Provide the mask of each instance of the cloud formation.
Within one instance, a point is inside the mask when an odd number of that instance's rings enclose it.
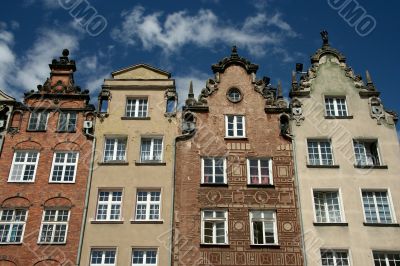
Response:
[[[269,48],[280,46],[285,39],[298,36],[288,23],[283,20],[280,12],[269,17],[263,10],[253,16],[246,18],[240,25],[231,25],[221,20],[213,11],[206,9],[200,9],[196,14],[192,15],[185,11],[179,11],[165,15],[161,12],[148,13],[142,6],[136,6],[132,10],[122,13],[123,20],[120,26],[113,29],[111,35],[114,40],[128,45],[139,46],[147,50],[151,50],[156,47],[162,48],[165,54],[171,54],[177,52],[185,45],[194,45],[200,47],[214,47],[218,44],[222,43],[230,45],[235,44],[242,48],[246,49],[251,54],[255,56],[263,56]]]

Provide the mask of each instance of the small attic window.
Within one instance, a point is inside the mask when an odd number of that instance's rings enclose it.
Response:
[[[176,102],[175,98],[171,97],[167,99],[166,110],[167,113],[175,113],[176,111]]]
[[[101,99],[100,102],[100,113],[107,113],[108,111],[108,99]]]

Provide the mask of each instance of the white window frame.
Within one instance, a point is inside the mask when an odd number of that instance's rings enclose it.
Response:
[[[164,138],[161,136],[143,136],[141,137],[140,146],[140,162],[163,162],[164,148]],[[161,140],[161,149],[160,160],[143,160],[143,154],[142,156],[143,150],[143,141],[145,140],[151,140],[150,149],[150,158],[154,158],[154,140]]]
[[[272,158],[247,158],[247,184],[250,185],[273,185],[273,162]],[[258,172],[258,179],[259,183],[253,183],[251,182],[250,167],[250,160],[257,160],[258,166],[257,168]],[[266,161],[264,160],[268,160],[269,176],[268,184],[264,184],[262,183],[261,168],[261,161]]]
[[[89,265],[92,266],[116,266],[117,264],[117,250],[114,246],[113,248],[91,248],[90,253],[90,260]],[[97,263],[93,264],[92,261],[92,256],[94,255],[91,253],[95,251],[100,252],[102,252],[101,263],[99,264]],[[113,251],[115,256],[114,257],[114,262],[113,264],[107,263],[105,263],[105,257],[106,253],[104,252],[110,252],[108,251]]]
[[[338,261],[337,260],[339,259],[337,255],[339,255],[336,253],[346,253],[347,255],[348,265],[351,266],[352,264],[349,250],[343,249],[321,249],[320,251],[321,263],[322,266],[322,255],[328,253],[332,253],[332,254],[334,261],[334,266],[336,266],[338,265]],[[341,263],[340,265],[342,265]]]
[[[348,115],[348,110],[347,101],[345,96],[325,96],[324,105],[325,103],[325,112],[326,116],[331,117],[347,117]],[[339,114],[338,103],[338,99],[342,100],[343,98],[344,102],[345,110],[346,114],[345,115],[341,115]],[[333,110],[334,114],[333,116],[328,114],[328,110],[326,101],[329,99],[332,99],[333,101],[333,105],[334,109]]]
[[[329,139],[308,139],[306,140],[307,146],[307,160],[309,165],[322,166],[331,166],[335,165],[334,150],[333,152],[332,141]],[[330,153],[332,158],[331,161],[333,161],[329,164],[323,164],[322,154],[321,145],[322,142],[326,142],[329,143],[331,153]],[[309,142],[316,142],[317,144],[319,160],[318,158],[318,164],[313,164],[311,159],[310,157],[309,146]]]
[[[49,179],[49,183],[75,183],[76,176],[78,167],[79,156],[79,152],[73,151],[55,151],[53,155],[52,169],[50,175]],[[66,167],[68,166],[74,166],[75,168],[73,177],[72,181],[64,181],[65,177]],[[53,175],[55,166],[63,166],[61,181],[53,180]],[[75,153],[76,155],[76,159],[75,163],[69,163],[67,162],[68,154],[70,153]],[[61,163],[56,163],[56,154],[58,154],[60,153],[64,154],[64,161]]]
[[[112,162],[126,162],[127,160],[127,156],[128,140],[126,136],[122,137],[107,136],[104,139],[103,163]],[[112,152],[113,152],[111,160],[106,160],[106,152],[107,140],[113,140],[113,148]],[[117,160],[118,146],[120,142],[120,141],[125,142],[124,160]]]
[[[201,160],[201,183],[204,184],[227,184],[227,165],[226,158],[224,157],[202,157]],[[213,177],[213,182],[205,182],[205,178],[204,168],[205,166],[204,159],[211,159],[213,163],[213,174],[212,179]],[[223,183],[216,183],[215,180],[215,167],[216,169],[215,162],[217,160],[223,160],[223,171],[224,179]]]
[[[145,118],[149,117],[149,112],[148,114],[149,108],[149,102],[147,97],[127,97],[126,101],[125,112],[125,117],[136,118]],[[144,99],[146,108],[145,111],[145,116],[139,116],[139,101]],[[128,101],[135,101],[135,110],[133,110],[133,115],[128,115]],[[131,110],[130,112],[132,112]]]
[[[60,132],[75,132],[78,120],[78,113],[74,111],[60,111],[59,118],[57,126],[57,131]],[[61,123],[61,117],[62,115],[66,115],[66,124],[65,122],[66,130],[60,129]],[[73,130],[69,130],[69,127],[71,118],[71,114],[75,114],[75,119],[74,128]]]
[[[391,265],[388,257],[389,253],[391,255],[399,255],[400,257],[400,251],[380,251],[374,250],[372,251],[373,257],[373,262],[375,266],[375,255],[381,254],[379,255],[384,255],[385,259],[385,266],[389,266]],[[400,262],[400,260],[394,262],[397,262],[395,263]]]
[[[97,201],[95,217],[95,221],[105,221],[103,222],[112,221],[122,221],[122,210],[123,204],[122,206],[123,200],[123,194],[124,194],[122,189],[100,189],[98,190]],[[99,206],[100,204],[105,205],[107,206],[106,217],[106,219],[100,219],[98,218],[99,210]],[[111,210],[112,205],[119,205],[119,219],[111,219]],[[113,201],[112,198],[112,193],[115,192],[121,192],[121,200],[119,201]],[[107,192],[109,193],[108,200],[106,201],[100,201],[100,193],[103,192]]]
[[[246,124],[245,120],[246,120],[244,115],[225,115],[225,137],[228,138],[246,138]],[[242,117],[243,131],[243,135],[238,135],[237,123],[238,125],[237,119],[238,117]],[[231,136],[227,133],[229,132],[228,127],[228,119],[229,117],[233,117],[233,136]]]
[[[360,195],[362,207],[363,210],[364,222],[368,224],[393,224],[397,223],[395,212],[391,197],[391,193],[390,193],[389,189],[361,189],[360,191]],[[376,193],[379,192],[386,192],[388,203],[391,219],[391,223],[387,223],[381,222],[381,218],[379,215],[379,210],[377,207],[378,205],[376,199]],[[363,196],[363,192],[366,192],[373,193],[374,209],[375,207],[376,216],[378,221],[376,222],[367,221],[366,212],[365,212]]]
[[[134,247],[133,249],[132,247],[131,260],[131,265],[134,266],[140,265],[143,266],[153,266],[158,265],[159,256],[159,252],[158,248],[145,247],[141,248],[137,247],[139,248]],[[143,257],[143,263],[135,263],[134,265],[133,261],[134,251],[140,251],[144,252]],[[155,264],[151,263],[146,263],[147,253],[145,253],[149,251],[155,251],[156,253],[156,262]]]
[[[32,183],[35,182],[35,179],[39,161],[40,156],[40,152],[35,150],[16,150],[14,153],[13,157],[13,161],[11,166],[9,175],[8,179],[8,183],[9,182]],[[34,165],[34,171],[33,175],[32,180],[23,180],[23,176],[27,165]],[[12,176],[14,169],[15,165],[23,165],[22,172],[22,176],[19,176],[19,179],[12,180]],[[27,163],[27,157],[30,152],[36,152],[37,154],[36,162],[34,163]],[[16,162],[16,156],[18,152],[25,153],[24,160],[24,162]]]
[[[70,213],[71,213],[70,209],[61,208],[59,209],[44,209],[42,214],[41,225],[39,234],[38,239],[38,243],[43,244],[65,244],[67,240],[68,230],[70,217]],[[46,211],[56,211],[55,218],[56,216],[56,220],[60,211],[68,211],[68,216],[67,221],[44,221],[45,215],[46,215]],[[57,225],[66,225],[65,233],[63,242],[54,242],[54,239]],[[52,233],[50,242],[43,241],[41,240],[43,228],[44,225],[53,225]]]
[[[26,223],[28,216],[28,210],[23,208],[3,208],[5,209],[0,209],[0,225],[10,225],[9,231],[8,231],[6,239],[6,242],[1,242],[0,240],[0,245],[15,244],[23,243],[24,233],[25,233]],[[21,223],[23,227],[22,230],[21,237],[20,241],[16,242],[10,242],[11,235],[12,231],[12,227],[15,225],[21,225]],[[2,221],[1,218],[3,214],[4,211],[13,211],[12,217],[12,221]],[[24,221],[16,221],[16,211],[25,211],[25,213],[24,217],[25,217]],[[0,235],[0,239],[1,241],[1,237]]]
[[[329,224],[334,223],[345,223],[346,219],[345,220],[345,216],[341,194],[341,190],[339,189],[321,189],[317,188],[319,189],[312,189],[312,199],[314,214],[314,222],[317,223],[325,223]],[[316,205],[315,198],[315,193],[337,193],[339,210],[340,214],[340,221],[330,221],[331,217],[329,215],[329,206],[326,200],[326,195],[324,195],[325,218],[326,220],[325,222],[321,221],[318,221]]]
[[[277,218],[276,211],[274,210],[250,210],[249,213],[250,226],[251,242],[252,245],[278,245],[278,237],[277,222]],[[254,233],[253,222],[262,222],[263,224],[263,243],[259,244],[255,244]],[[265,243],[265,232],[264,223],[266,222],[271,222],[273,223],[274,237],[274,243]],[[273,212],[273,218],[272,220],[264,217],[264,212]],[[261,218],[253,218],[254,212],[262,212]]]
[[[139,221],[160,221],[161,219],[161,215],[162,197],[161,190],[151,189],[141,189],[137,190],[136,200],[136,204],[134,220]],[[158,205],[158,219],[150,219],[150,209],[151,205]],[[138,218],[138,205],[144,205],[146,206],[145,210],[145,214],[146,218],[142,219]],[[159,194],[159,201],[151,201],[151,193],[153,192],[158,192]],[[146,195],[146,201],[139,201],[138,197],[140,192],[144,193],[148,193]]]
[[[205,245],[227,245],[229,244],[228,235],[229,237],[228,230],[228,211],[225,209],[218,210],[214,209],[204,209],[202,210],[201,211],[201,243]],[[206,243],[205,240],[205,222],[208,221],[213,222],[213,233],[212,238],[213,236],[213,242],[211,243]],[[225,242],[223,243],[217,243],[216,240],[217,239],[216,228],[215,222],[219,222],[224,222],[224,233]],[[213,218],[206,218],[205,219],[204,214],[206,211],[213,212]],[[217,213],[215,212],[224,212],[224,218],[217,218],[215,214]]]
[[[48,122],[49,116],[49,112],[45,111],[37,111],[35,112],[31,112],[30,117],[28,123],[28,131],[46,131],[47,129]],[[46,117],[46,121],[45,128],[43,129],[39,129],[40,121],[42,117],[45,113]],[[31,121],[33,113],[38,114],[38,118],[36,123],[33,128],[29,127],[31,126]]]
[[[382,162],[379,146],[378,140],[376,139],[353,139],[353,147],[355,163],[356,166],[366,166],[364,167],[373,166],[379,166],[383,165]],[[371,160],[367,154],[366,142],[367,143],[376,143],[376,151],[378,158],[378,164],[375,164],[372,160],[372,163],[369,163],[368,160]],[[357,161],[356,144],[357,143],[361,143],[363,146],[363,155],[366,161],[366,163],[364,164],[362,164]]]

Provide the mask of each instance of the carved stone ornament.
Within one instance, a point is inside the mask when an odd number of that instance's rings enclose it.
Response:
[[[206,87],[202,89],[200,95],[199,94],[198,104],[203,105],[207,105],[207,100],[205,99],[214,93],[214,92],[218,90],[218,83],[213,79],[208,79],[206,83]]]
[[[377,120],[377,124],[380,125],[382,124],[382,118],[384,121],[385,117],[385,113],[384,108],[382,104],[381,99],[377,97],[371,97],[370,99],[369,97],[370,113],[370,114],[372,118]]]
[[[297,98],[293,98],[291,104],[290,103],[291,109],[291,119],[294,120],[295,120],[296,126],[300,126],[302,121],[304,121],[305,117],[304,118],[302,107],[302,103]]]

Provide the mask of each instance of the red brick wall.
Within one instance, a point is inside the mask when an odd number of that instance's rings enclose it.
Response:
[[[300,230],[299,219],[297,211],[291,143],[287,140],[280,136],[279,119],[280,114],[266,114],[264,110],[265,100],[258,92],[254,91],[251,77],[241,66],[229,66],[221,76],[217,91],[207,98],[209,109],[209,113],[196,113],[197,123],[197,131],[194,137],[188,140],[178,142],[176,153],[175,218],[174,246],[173,257],[174,265],[302,265],[302,258],[300,242]],[[250,209],[276,209],[279,246],[274,248],[250,247],[250,223],[248,215]],[[225,247],[208,246],[201,245],[201,208],[228,208],[228,232],[229,246]],[[255,187],[247,187],[246,157],[273,157],[273,165],[274,187],[270,188]],[[228,187],[200,186],[201,180],[201,156],[220,156],[227,155],[227,167]],[[224,114],[244,114],[246,118],[246,140],[225,140],[225,125]],[[231,86],[239,87],[244,99],[238,103],[232,103],[226,99],[226,93]]]
[[[24,236],[22,244],[10,245],[0,245],[0,266],[8,260],[22,266],[36,265],[74,265],[76,260],[80,234],[89,166],[92,145],[92,141],[85,136],[82,130],[84,114],[81,110],[78,114],[76,133],[56,133],[59,113],[54,111],[50,112],[46,132],[26,132],[30,113],[24,110],[22,125],[18,134],[13,135],[9,133],[6,135],[2,154],[0,160],[0,204],[10,197],[22,197],[28,199],[21,202],[28,202],[29,206]],[[71,206],[66,244],[52,245],[43,245],[37,244],[44,205],[50,198],[56,198],[52,202],[63,206],[67,205]],[[34,183],[7,183],[15,147],[22,149],[40,147],[40,156]],[[49,183],[49,177],[51,172],[54,150],[74,150],[79,151],[79,158],[77,172],[74,184],[63,184]],[[32,106],[71,108],[85,108],[85,100],[61,100],[57,101],[47,100],[45,102],[29,99],[26,104]]]

